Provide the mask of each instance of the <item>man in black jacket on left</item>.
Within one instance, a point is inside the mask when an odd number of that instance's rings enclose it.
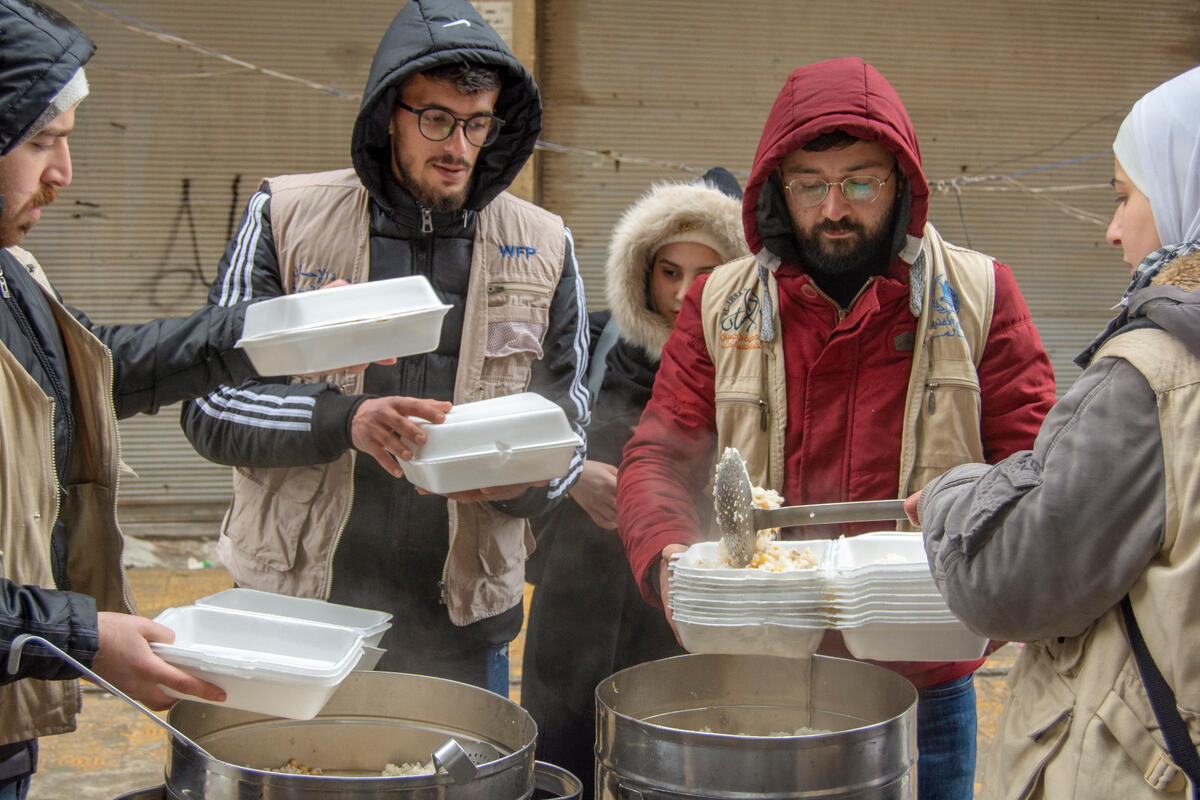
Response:
[[[116,418],[149,411],[256,375],[246,356],[233,346],[241,332],[245,306],[208,307],[186,319],[159,319],[143,325],[98,326],[60,301],[34,257],[17,246],[72,176],[67,140],[74,124],[75,106],[88,92],[83,67],[96,48],[84,33],[55,12],[31,0],[0,0],[0,725],[0,800],[24,798],[36,765],[36,737],[73,730],[80,699],[73,669],[33,644],[25,649],[15,676],[3,670],[12,639],[25,632],[48,639],[130,695],[157,709],[173,703],[159,685],[217,701],[224,692],[169,665],[154,654],[148,642],[174,640],[173,631],[133,614],[121,564],[122,541],[115,512],[119,458]]]

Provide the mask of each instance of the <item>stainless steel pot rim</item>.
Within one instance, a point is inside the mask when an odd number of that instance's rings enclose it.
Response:
[[[636,716],[616,709],[603,695],[606,684],[611,685],[611,691],[616,694],[616,682],[626,674],[640,673],[655,664],[666,664],[708,657],[719,658],[757,659],[792,661],[782,656],[730,656],[698,654],[686,654],[626,668],[607,677],[598,684],[595,694],[598,710],[615,719],[618,725],[629,725],[652,730],[654,734],[670,741],[701,741],[720,745],[726,743],[737,746],[768,747],[772,744],[794,746],[809,741],[815,743],[829,737],[828,733],[817,733],[782,736],[714,732],[673,726],[654,721],[656,715]],[[904,716],[906,711],[902,710],[884,719],[833,731],[840,739],[872,738]],[[793,707],[800,713],[808,713],[811,707],[806,703],[792,703],[765,705],[747,702],[743,703],[699,703],[692,709],[671,708],[669,713],[674,714],[688,710],[712,710],[724,708],[761,706],[776,711]],[[860,662],[826,656],[813,656],[828,661],[843,661],[856,664]],[[913,702],[916,702],[916,691],[909,685]]]
[[[205,769],[223,777],[238,778],[252,774],[264,785],[278,785],[282,787],[297,785],[311,786],[315,784],[351,781],[382,782],[390,786],[400,782],[416,786],[448,784],[455,783],[444,770],[434,774],[411,776],[389,776],[304,775],[276,772],[271,770],[237,765],[209,754]],[[476,779],[503,772],[528,760],[524,754],[518,752],[509,754],[476,767]]]

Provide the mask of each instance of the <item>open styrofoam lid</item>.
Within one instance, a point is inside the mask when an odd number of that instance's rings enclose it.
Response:
[[[446,308],[425,276],[417,275],[302,292],[268,299],[253,304],[247,308],[242,333],[242,341],[251,341],[298,331],[383,319],[392,319],[401,315]]]
[[[195,600],[196,605],[208,606],[243,612],[269,615],[349,627],[360,630],[365,637],[384,631],[390,627],[392,614],[382,611],[332,603],[314,598],[302,598],[239,587],[235,587]]]
[[[347,672],[361,655],[363,634],[351,628],[282,617],[250,614],[207,606],[186,606],[166,609],[154,620],[174,630],[176,637],[172,644],[151,643],[152,649],[167,661],[179,665],[187,665],[215,672],[227,670],[234,674],[256,671],[271,674],[272,678],[295,681],[328,679]]]

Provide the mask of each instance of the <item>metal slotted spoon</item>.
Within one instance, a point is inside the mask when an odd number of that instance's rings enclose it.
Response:
[[[730,562],[735,567],[746,567],[750,562],[756,549],[757,533],[761,529],[818,524],[871,521],[902,520],[907,518],[900,499],[787,506],[774,509],[754,508],[752,488],[744,462],[736,448],[727,447],[717,465],[714,483],[714,509],[723,540],[730,554]]]

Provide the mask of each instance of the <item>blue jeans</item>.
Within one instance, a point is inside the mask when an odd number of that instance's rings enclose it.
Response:
[[[946,683],[920,690],[917,707],[918,781],[918,800],[971,800],[974,794],[974,777],[976,761],[976,739],[977,731],[976,698],[972,674]]]
[[[25,800],[30,786],[30,776],[27,777],[2,787],[0,787],[0,800]]]
[[[509,694],[509,664],[508,643],[490,647],[486,653],[486,689],[507,698]],[[5,800],[1,796],[0,800]]]

